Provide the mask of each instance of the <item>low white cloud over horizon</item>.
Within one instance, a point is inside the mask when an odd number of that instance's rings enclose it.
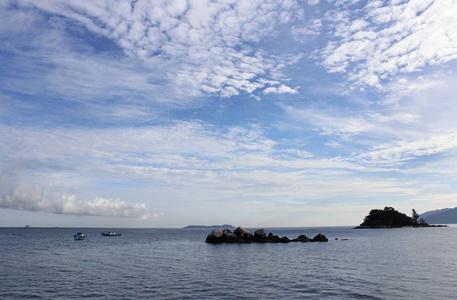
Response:
[[[72,226],[179,227],[191,224],[229,223],[245,226],[301,226],[358,225],[370,209],[392,206],[408,214],[413,207],[420,212],[447,207],[457,207],[456,173],[457,159],[457,91],[455,70],[457,65],[456,1],[268,1],[203,1],[42,1],[13,0],[0,3],[0,137],[0,226]]]

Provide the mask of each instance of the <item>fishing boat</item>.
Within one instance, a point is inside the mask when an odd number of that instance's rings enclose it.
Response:
[[[86,239],[86,235],[85,237],[84,233],[78,232],[78,233],[74,235],[74,239],[77,240],[82,240]]]
[[[120,233],[112,232],[102,232],[101,235],[104,236],[121,236],[121,235]]]

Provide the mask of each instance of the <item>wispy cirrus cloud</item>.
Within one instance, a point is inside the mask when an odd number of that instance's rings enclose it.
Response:
[[[358,156],[357,159],[361,160],[364,164],[381,165],[400,165],[405,163],[406,161],[435,154],[442,154],[448,152],[457,148],[457,132],[450,132],[448,133],[433,135],[426,139],[409,141],[403,140],[377,146],[375,150],[369,151]]]
[[[96,129],[75,128],[71,129],[63,128],[43,129],[15,128],[8,126],[0,126],[0,133],[11,142],[1,148],[4,154],[2,161],[6,163],[10,160],[20,161],[29,168],[45,169],[53,166],[51,171],[88,172],[100,169],[108,170],[117,166],[134,166],[151,167],[151,170],[177,170],[194,169],[218,171],[223,169],[236,170],[247,170],[281,168],[292,170],[310,168],[356,168],[342,161],[329,159],[325,160],[315,159],[312,153],[295,147],[293,143],[279,143],[269,138],[261,127],[253,125],[217,128],[205,123],[195,121],[193,122],[177,122],[168,126],[153,126],[140,128]],[[123,172],[113,171],[118,176],[124,177]],[[81,157],[85,157],[84,162],[77,163]]]
[[[300,197],[305,191],[309,198],[337,194],[343,188],[338,185],[330,189],[329,183],[322,180],[322,176],[328,178],[344,176],[349,172],[360,170],[359,166],[340,158],[328,159],[316,158],[309,152],[278,144],[266,136],[262,129],[256,126],[243,127],[237,126],[223,130],[198,122],[179,122],[171,126],[161,126],[146,128],[99,130],[76,129],[71,130],[59,128],[31,130],[1,126],[2,136],[13,142],[2,146],[2,164],[16,162],[17,183],[10,185],[11,189],[3,194],[1,206],[15,209],[36,210],[66,214],[78,214],[144,218],[154,216],[149,209],[163,211],[155,206],[163,207],[163,202],[180,203],[182,198],[203,199],[235,197],[277,197],[287,194],[291,197]],[[135,201],[135,196],[110,197],[111,193],[121,192],[123,184],[135,185],[141,183],[140,194],[155,194],[154,199],[148,198],[148,210],[141,202]],[[110,191],[99,193],[91,190],[100,185],[111,185]],[[377,191],[377,186],[367,180],[364,191]],[[113,182],[123,183],[120,187],[113,187]],[[22,136],[18,140],[13,136]],[[399,187],[391,186],[395,191]],[[47,187],[52,182],[54,187]]]
[[[344,141],[351,141],[356,140],[361,136],[375,136],[379,139],[397,137],[401,137],[402,133],[399,129],[403,126],[410,126],[420,120],[422,116],[406,111],[398,111],[392,110],[383,111],[381,108],[379,111],[373,110],[369,110],[357,112],[324,112],[312,109],[299,109],[289,106],[282,106],[293,119],[313,126],[314,130],[318,132],[322,135],[327,136],[333,139]]]

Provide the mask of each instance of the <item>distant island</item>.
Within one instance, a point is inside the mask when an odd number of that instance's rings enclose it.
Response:
[[[209,229],[222,228],[235,229],[235,227],[231,225],[225,224],[223,225],[189,225],[182,228],[185,229]]]
[[[412,211],[412,218],[403,213],[399,212],[392,207],[386,207],[383,209],[372,209],[369,213],[364,219],[363,223],[355,228],[387,228],[410,227],[445,227],[442,225],[429,225],[423,218],[419,219],[419,215],[414,208]]]

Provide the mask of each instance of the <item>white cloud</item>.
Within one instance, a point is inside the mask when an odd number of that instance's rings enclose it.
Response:
[[[402,111],[398,112],[388,110],[351,112],[345,113],[327,112],[327,113],[320,111],[303,109],[299,109],[289,106],[283,106],[293,120],[310,124],[321,134],[329,137],[333,139],[339,139],[348,141],[351,140],[355,141],[359,140],[362,135],[366,141],[372,137],[382,138],[395,136],[396,131],[398,135],[402,135],[401,126],[410,126],[416,123],[420,120],[420,116],[412,113]],[[328,145],[332,144],[339,147],[341,146],[337,141],[333,141]]]
[[[314,184],[324,170],[333,170],[332,176],[344,176],[345,172],[335,172],[335,170],[354,171],[361,167],[340,159],[328,159],[314,158],[310,152],[289,147],[284,143],[279,144],[265,136],[262,127],[252,125],[248,127],[235,126],[222,130],[200,122],[179,122],[171,126],[161,126],[145,128],[103,129],[71,129],[65,128],[41,129],[1,127],[1,135],[10,142],[0,148],[2,164],[14,164],[18,179],[9,190],[2,188],[2,207],[16,209],[44,211],[52,213],[148,218],[155,217],[145,206],[168,212],[178,205],[185,205],[188,198],[194,202],[200,200],[231,197],[277,196],[287,194],[298,196],[305,194],[316,197],[340,191],[337,187],[329,190],[327,184]],[[123,190],[122,185],[116,186],[118,182],[134,185],[140,181],[138,188]],[[99,188],[107,185],[111,186],[109,190]],[[139,199],[134,202],[119,199]]]
[[[285,85],[281,85],[278,87],[269,87],[265,89],[263,93],[266,95],[271,93],[280,94],[287,94],[285,93],[292,94],[298,94],[297,87],[293,89]]]
[[[0,146],[1,164],[17,161],[18,184],[7,183],[13,188],[7,190],[3,188],[0,207],[63,214],[90,215],[155,219],[161,214],[149,212],[148,207],[168,213],[176,211],[176,207],[189,207],[189,212],[201,208],[209,209],[208,203],[227,201],[241,202],[259,197],[265,197],[263,201],[274,203],[278,199],[305,202],[342,197],[377,197],[388,195],[417,195],[421,190],[412,182],[387,179],[381,177],[369,178],[366,173],[394,171],[395,165],[410,158],[449,151],[456,136],[448,135],[441,138],[386,144],[370,151],[361,150],[352,156],[323,158],[321,154],[299,149],[290,141],[275,141],[267,138],[261,126],[234,126],[223,129],[201,122],[178,122],[169,126],[152,126],[147,128],[77,129],[62,128],[44,129],[1,127],[0,133],[10,143]],[[415,116],[409,113],[384,114],[371,112],[361,119],[343,119],[327,134],[357,136],[358,132],[351,122],[370,122],[379,127],[389,124],[416,122]],[[117,186],[118,182],[133,185],[122,196],[115,195],[123,190]],[[331,119],[318,119],[314,121],[330,122]],[[90,196],[82,191],[89,191],[97,196]],[[102,187],[110,184],[109,192]],[[139,199],[134,202],[119,199]],[[3,182],[10,176],[1,176]]]
[[[446,87],[450,83],[453,81],[454,75],[444,74],[437,73],[437,74],[406,78],[407,77],[403,77],[396,81],[393,80],[384,86],[388,92],[385,97],[382,101],[386,103],[397,103],[403,98],[410,95],[417,95],[421,93],[428,93],[428,91]]]
[[[362,154],[356,157],[365,164],[380,164],[395,165],[402,164],[409,160],[416,159],[425,156],[447,152],[448,151],[457,148],[457,132],[449,132],[451,133],[438,134],[425,139],[409,141],[399,141],[388,144],[380,145],[373,150]]]
[[[17,3],[19,8],[36,7],[63,19],[67,24],[71,21],[81,24],[94,33],[111,39],[130,57],[130,61],[138,61],[143,65],[144,79],[139,83],[147,83],[149,78],[159,78],[167,83],[166,89],[174,88],[174,92],[181,96],[196,96],[210,94],[228,97],[242,93],[250,94],[263,91],[265,81],[282,77],[278,66],[293,62],[282,56],[269,55],[264,52],[255,50],[244,43],[257,43],[275,35],[276,26],[290,22],[299,13],[300,9],[296,1],[244,1],[229,3],[192,0],[188,1],[137,1],[132,3],[104,1],[83,2],[58,0],[42,2],[24,0]],[[65,28],[55,27],[54,32],[65,37]],[[43,31],[36,37],[30,36],[34,40],[47,38]],[[36,21],[45,22],[47,21],[35,11]],[[13,9],[8,14],[19,14],[23,12]],[[49,39],[49,50],[53,47],[53,40]],[[51,55],[48,59],[60,65]],[[60,49],[62,44],[56,44],[54,48]],[[78,70],[77,65],[68,70]],[[147,84],[142,84],[142,88],[148,88]],[[32,22],[27,26],[37,26]],[[94,68],[95,71],[107,68]],[[83,77],[91,74],[84,72]],[[63,78],[58,74],[54,73],[56,77]],[[152,86],[148,89],[159,88]]]
[[[451,62],[455,55],[454,7],[448,2],[338,0],[334,1],[204,1],[75,1],[19,1],[2,2],[0,10],[3,72],[1,76],[0,115],[6,120],[0,127],[0,135],[6,142],[0,144],[0,165],[13,165],[18,178],[13,183],[1,176],[0,207],[63,214],[153,219],[159,216],[148,210],[171,212],[175,222],[181,213],[205,218],[200,210],[215,218],[222,202],[228,214],[236,215],[240,207],[277,209],[301,211],[303,207],[318,210],[346,200],[348,207],[370,198],[382,199],[394,195],[411,199],[426,190],[431,191],[437,186],[421,184],[434,174],[444,178],[440,192],[454,194],[456,136],[454,76]],[[352,92],[341,95],[347,84],[330,86],[338,78],[312,66],[319,54],[326,71],[347,73]],[[286,114],[273,101],[240,103],[280,93]],[[336,8],[322,18],[322,10],[328,7]],[[441,64],[450,71],[438,73]],[[381,91],[369,86],[383,87]]]
[[[384,81],[388,81],[397,74],[407,74],[421,70],[426,67],[446,63],[457,58],[457,36],[455,32],[457,25],[457,5],[452,1],[415,0],[404,2],[393,2],[374,5],[370,3],[360,10],[344,7],[345,11],[334,11],[327,14],[327,19],[334,23],[335,33],[335,40],[330,42],[322,52],[323,58],[323,66],[331,72],[347,73],[350,82],[360,85],[376,86]]]
[[[322,21],[319,19],[313,19],[308,21],[304,27],[300,26],[292,26],[291,31],[292,34],[295,40],[301,42],[310,38],[310,37],[314,37],[318,36],[321,32],[322,28]]]
[[[150,214],[145,203],[125,202],[118,199],[106,199],[98,197],[92,200],[79,200],[75,194],[61,194],[53,190],[51,187],[45,188],[39,185],[34,185],[21,182],[15,185],[10,184],[15,181],[9,176],[15,176],[11,173],[2,168],[0,179],[1,194],[0,195],[0,208],[4,208],[29,211],[40,211],[55,214],[61,214],[84,215],[110,217],[114,217],[135,218],[145,220],[157,218],[160,214]]]

